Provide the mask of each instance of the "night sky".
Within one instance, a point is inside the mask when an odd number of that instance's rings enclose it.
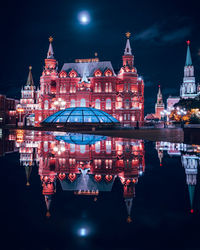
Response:
[[[112,63],[116,73],[117,73],[122,65],[121,57],[124,51],[126,41],[125,34],[129,30],[132,34],[131,41],[132,51],[135,57],[135,65],[139,74],[143,76],[145,83],[145,113],[154,111],[154,104],[156,100],[157,86],[161,85],[165,101],[168,95],[179,95],[179,89],[182,82],[183,74],[183,70],[186,54],[186,40],[191,40],[191,51],[195,73],[198,83],[200,78],[200,56],[198,55],[200,47],[200,18],[198,1],[180,1],[170,0],[166,1],[146,0],[107,1],[103,0],[99,1],[66,1],[68,0],[50,1],[43,0],[16,1],[12,0],[5,3],[1,4],[1,13],[0,17],[1,33],[0,45],[1,51],[0,84],[0,94],[6,94],[8,97],[19,98],[21,88],[26,82],[28,71],[28,66],[32,64],[33,70],[34,83],[38,86],[40,74],[41,75],[48,48],[48,39],[51,34],[54,38],[53,44],[55,56],[58,61],[60,70],[64,62],[72,62],[77,58],[93,58],[96,51],[100,60],[110,60]],[[78,14],[83,10],[88,11],[91,19],[89,25],[81,25],[78,19]]]

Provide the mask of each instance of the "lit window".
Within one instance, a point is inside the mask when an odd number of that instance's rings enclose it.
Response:
[[[108,92],[108,83],[106,83],[105,92]]]
[[[85,145],[80,145],[80,153],[83,153],[81,154],[85,153]]]
[[[126,99],[125,102],[125,109],[129,109],[129,99]]]
[[[95,151],[96,153],[100,153],[100,141],[99,141],[95,143]]]
[[[108,140],[106,142],[106,153],[111,153],[111,142],[112,141]]]
[[[70,106],[71,107],[76,107],[76,104],[74,99],[71,99]]]
[[[109,83],[109,92],[112,92],[112,83]]]
[[[121,97],[117,97],[116,108],[117,109],[121,109],[122,107],[122,98]]]
[[[45,100],[44,103],[44,109],[47,110],[48,110],[49,106],[49,104],[48,100]]]
[[[86,107],[86,103],[85,99],[81,99],[80,104],[81,107]]]
[[[100,99],[96,99],[95,102],[95,107],[96,109],[100,109]]]
[[[106,108],[107,110],[111,110],[111,99],[107,99],[106,102]]]

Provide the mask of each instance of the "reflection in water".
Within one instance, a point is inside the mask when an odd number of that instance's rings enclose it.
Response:
[[[160,161],[160,166],[162,166],[163,152],[163,151],[167,151],[168,155],[173,156],[177,156],[181,157],[181,161],[183,168],[184,166],[186,177],[186,182],[188,186],[189,196],[190,201],[191,213],[195,212],[194,211],[193,206],[195,190],[195,186],[197,185],[197,181],[198,167],[200,160],[200,146],[198,145],[188,145],[181,143],[158,142],[157,142],[156,143],[156,149],[158,153],[158,157]]]
[[[81,195],[92,196],[95,202],[100,192],[110,192],[116,179],[119,178],[123,186],[123,193],[124,199],[127,209],[127,222],[131,222],[131,211],[134,195],[135,197],[135,186],[138,182],[138,178],[143,174],[145,169],[144,150],[144,142],[141,140],[118,138],[112,138],[103,136],[91,135],[84,135],[75,133],[53,132],[42,132],[18,130],[7,135],[1,133],[0,144],[0,151],[2,156],[7,152],[19,150],[20,156],[20,164],[24,166],[27,180],[26,185],[30,186],[30,177],[33,165],[39,166],[39,172],[42,188],[42,192],[46,205],[46,216],[50,217],[51,204],[52,198],[56,191],[56,187],[59,183],[63,191],[73,191],[75,195]],[[191,209],[191,213],[194,213],[193,206],[194,196],[200,157],[200,146],[165,142],[156,142],[156,148],[161,167],[163,163],[164,151],[170,156],[181,157],[181,163],[185,170],[186,180],[188,187]],[[82,228],[78,234],[83,237],[87,232],[85,228]]]
[[[103,136],[74,134],[75,133],[51,132],[45,133],[41,132],[17,130],[15,134],[10,134],[9,139],[16,140],[16,147],[19,148],[20,158],[20,162],[25,168],[27,181],[26,185],[30,186],[30,176],[32,168],[35,164],[39,166],[39,173],[42,185],[42,189],[47,209],[46,216],[50,218],[50,209],[52,198],[56,191],[56,186],[59,182],[64,191],[73,191],[75,195],[82,195],[93,196],[95,202],[100,192],[110,192],[114,182],[118,176],[123,186],[123,194],[128,213],[127,222],[131,222],[131,216],[130,218],[133,197],[135,196],[135,185],[137,184],[139,176],[143,174],[145,166],[144,155],[144,144],[142,140],[138,140],[117,138],[111,138]],[[85,234],[81,230],[80,234]]]

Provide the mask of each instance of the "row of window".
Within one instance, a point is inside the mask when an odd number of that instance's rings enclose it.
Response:
[[[106,102],[105,109],[107,110],[111,110],[112,108],[112,102],[110,98],[108,98],[107,100],[106,98]],[[129,110],[131,103],[129,99],[126,99],[124,103],[124,108]],[[100,99],[96,99],[95,102],[95,108],[97,109],[101,109],[101,103]],[[116,103],[116,109],[121,109],[123,106],[123,102],[118,100]],[[80,106],[82,107],[86,107],[86,101],[83,97],[80,101]],[[75,99],[71,99],[70,103],[70,107],[76,107],[76,101]],[[47,110],[49,109],[49,102],[50,101],[46,100],[44,102],[44,109]],[[140,108],[141,105],[138,103],[134,103],[136,102],[132,103],[132,106],[136,108]]]

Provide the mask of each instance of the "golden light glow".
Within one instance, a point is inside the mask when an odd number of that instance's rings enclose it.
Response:
[[[52,43],[53,41],[53,37],[51,35],[49,38],[49,42]]]
[[[33,69],[32,68],[32,66],[29,66],[29,70]]]
[[[129,38],[130,38],[131,34],[130,32],[126,32],[126,37]]]

